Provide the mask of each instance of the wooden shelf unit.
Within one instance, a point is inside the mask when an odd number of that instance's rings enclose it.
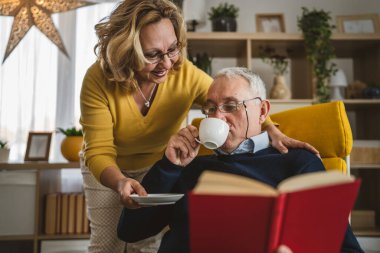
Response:
[[[247,67],[254,70],[253,58],[259,58],[259,48],[265,46],[270,46],[280,51],[291,50],[289,56],[292,65],[291,72],[292,94],[294,99],[309,99],[313,98],[314,90],[312,79],[312,70],[306,58],[302,34],[298,33],[246,33],[224,32],[216,32],[204,33],[190,32],[188,35],[188,50],[193,55],[206,52],[212,57],[219,58],[230,58],[237,59],[237,65]],[[354,62],[354,74],[355,80],[360,80],[368,83],[375,80],[380,80],[380,71],[372,71],[380,68],[380,34],[333,34],[332,38],[332,42],[336,50],[336,54],[337,58],[352,58]]]
[[[60,240],[83,239],[88,239],[90,234],[83,234],[75,235],[77,234],[63,235],[47,235],[43,233],[44,214],[44,197],[47,193],[51,193],[60,191],[59,187],[60,185],[60,171],[63,169],[79,169],[80,167],[79,162],[67,162],[69,163],[61,162],[11,162],[9,163],[0,163],[0,171],[34,171],[36,174],[35,199],[34,233],[30,235],[22,235],[0,236],[0,252],[7,250],[14,252],[14,247],[12,247],[11,243],[20,244],[25,244],[25,246],[17,246],[17,249],[21,248],[22,250],[16,252],[30,252],[37,253],[39,252],[40,242],[43,240]]]

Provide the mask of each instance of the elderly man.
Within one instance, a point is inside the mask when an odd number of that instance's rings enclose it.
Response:
[[[270,146],[270,141],[266,132],[262,132],[261,126],[268,114],[271,105],[266,98],[265,86],[260,77],[244,68],[227,68],[222,70],[216,75],[213,83],[209,89],[207,103],[202,109],[205,116],[218,118],[224,120],[230,128],[226,142],[216,151],[216,155],[196,157],[200,146],[196,141],[198,134],[198,129],[193,126],[188,126],[180,131],[169,140],[163,159],[156,163],[141,183],[148,193],[166,193],[170,192],[185,193],[194,188],[201,173],[206,169],[236,174],[257,179],[267,184],[274,186],[288,177],[298,174],[325,170],[321,160],[315,155],[304,149],[290,149],[287,154],[281,154]],[[170,229],[163,238],[159,251],[161,253],[182,253],[189,252],[187,197],[186,195],[174,205],[150,207],[135,209],[124,209],[119,223],[118,232],[120,238],[128,242],[137,241],[156,234],[169,224]],[[349,226],[342,247],[342,252],[363,252],[360,247]],[[281,246],[277,252],[292,252],[285,246]]]

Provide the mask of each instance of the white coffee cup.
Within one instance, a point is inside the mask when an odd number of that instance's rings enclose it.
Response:
[[[229,128],[228,124],[224,121],[220,119],[216,118],[206,118],[201,121],[199,129],[199,135],[200,143],[204,145],[206,148],[210,149],[214,149],[218,148],[224,144],[227,138],[229,132]]]

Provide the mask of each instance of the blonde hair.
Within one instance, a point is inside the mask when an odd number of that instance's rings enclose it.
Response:
[[[129,90],[134,90],[137,83],[135,79],[135,72],[142,69],[146,65],[147,61],[143,53],[140,41],[140,32],[143,27],[150,24],[158,22],[164,18],[168,18],[173,25],[174,29],[181,52],[178,60],[173,66],[173,70],[178,70],[186,56],[186,32],[185,25],[182,14],[174,3],[168,0],[124,0],[115,8],[109,16],[102,19],[95,27],[96,33],[98,37],[98,41],[94,49],[100,63],[103,71],[107,79],[125,87]]]

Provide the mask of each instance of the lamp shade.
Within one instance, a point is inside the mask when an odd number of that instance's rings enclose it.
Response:
[[[338,69],[338,71],[331,77],[330,82],[330,86],[333,87],[339,86],[340,87],[346,87],[348,83],[347,84],[347,79],[345,74],[343,70],[342,69]]]
[[[331,96],[330,95],[331,100],[340,100],[344,99],[344,98],[341,93],[341,89],[339,88],[345,87],[348,85],[346,76],[343,70],[342,69],[338,69],[338,71],[330,78]]]

